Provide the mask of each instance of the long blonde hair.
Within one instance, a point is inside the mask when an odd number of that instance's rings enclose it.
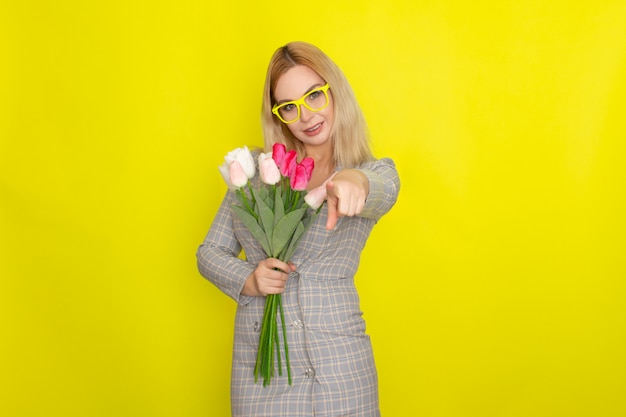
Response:
[[[352,89],[340,68],[323,52],[313,45],[303,42],[292,42],[277,49],[270,60],[266,76],[262,106],[262,124],[266,151],[270,151],[274,143],[282,143],[289,149],[294,149],[303,156],[305,152],[303,144],[292,135],[287,126],[271,113],[271,109],[275,102],[274,91],[280,76],[297,65],[303,65],[312,69],[326,82],[330,85],[330,92],[334,101],[334,110],[335,114],[334,123],[330,136],[333,146],[334,165],[344,168],[354,167],[374,159],[369,144],[369,133],[365,119]]]

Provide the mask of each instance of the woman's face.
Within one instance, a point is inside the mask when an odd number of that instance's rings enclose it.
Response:
[[[310,110],[303,105],[300,105],[300,118],[296,121],[287,125],[292,134],[306,146],[313,146],[330,145],[330,133],[332,129],[334,121],[334,109],[332,97],[332,90],[328,90],[328,106],[319,111],[315,112]],[[324,86],[326,83],[317,73],[307,66],[299,65],[290,69],[279,77],[274,93],[274,97],[278,103],[300,99],[304,95],[315,88]]]

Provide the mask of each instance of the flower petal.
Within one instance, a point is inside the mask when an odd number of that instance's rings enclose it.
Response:
[[[248,178],[241,164],[237,161],[233,161],[229,167],[229,177],[232,184],[234,188],[240,188],[246,185],[248,181]]]
[[[295,150],[292,150],[286,153],[281,166],[280,167],[280,171],[283,176],[287,177],[291,177],[294,169],[297,164],[297,154]]]
[[[252,155],[247,146],[243,146],[245,147],[239,151],[236,156],[236,160],[240,163],[248,179],[250,179],[254,177],[256,169],[255,166],[254,159]]]
[[[272,156],[278,167],[281,168],[283,163],[284,158],[286,153],[286,147],[284,144],[278,143],[274,143],[273,147]]]
[[[271,155],[268,158],[268,154],[260,154],[258,160],[259,158],[259,171],[260,177],[262,182],[266,184],[271,185],[278,183],[280,181],[281,175],[279,169]]]
[[[327,192],[326,185],[325,183],[313,189],[308,192],[307,193],[304,198],[306,203],[312,208],[316,210],[323,204],[327,197]]]
[[[301,164],[305,166],[306,171],[308,180],[310,180],[312,176],[312,174],[314,167],[314,162],[313,158],[307,157],[301,161]]]
[[[292,174],[290,177],[290,186],[292,190],[297,191],[301,191],[305,190],[308,183],[308,180],[305,166],[301,164],[297,164],[294,169]]]

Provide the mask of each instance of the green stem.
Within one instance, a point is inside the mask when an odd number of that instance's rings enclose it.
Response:
[[[278,371],[279,376],[282,376],[282,365],[281,361],[280,344],[279,334],[277,330],[275,333],[275,340],[276,352]],[[279,293],[277,296],[276,294],[277,301],[277,303],[280,307],[280,303],[281,297]]]
[[[295,210],[297,203],[301,194],[301,192],[294,192],[295,196],[294,201],[293,200],[291,211]]]
[[[255,199],[250,180],[248,180],[247,185],[250,192],[250,194],[254,203],[256,204],[256,199]]]
[[[271,195],[270,201],[275,202],[275,199],[277,187],[275,183],[270,189],[272,190]]]
[[[285,205],[285,211],[287,211],[288,206],[291,200],[291,190],[289,181],[290,181],[288,177],[285,177],[283,180],[284,186],[283,184],[283,188],[286,192]]]
[[[263,377],[263,357],[266,344],[265,341],[268,328],[266,325],[267,319],[269,312],[269,303],[267,299],[266,299],[260,335],[259,336],[259,342],[255,367],[254,369],[255,383],[258,381],[258,375],[260,371]]]
[[[276,331],[275,312],[275,295],[269,295],[268,297],[270,304],[269,310],[270,314],[267,316],[274,317],[274,320],[269,319],[267,325],[268,323],[268,330],[269,334],[268,336],[267,343],[268,349],[264,353],[265,357],[264,364],[264,387],[270,384],[271,379],[273,371],[273,361],[274,339],[274,332]]]
[[[315,213],[316,215],[320,215],[319,214],[322,209],[322,208],[326,202],[324,201],[318,208]]]
[[[243,188],[239,188],[238,190],[241,194],[244,204],[249,213],[251,213],[258,222],[258,216],[255,212],[250,205],[247,197],[244,191],[243,192]]]
[[[291,374],[289,357],[288,348],[287,337],[285,323],[283,308],[282,303],[282,297],[279,296],[278,300],[278,304],[280,312],[281,321],[283,336],[283,340],[285,352],[285,360],[287,369],[288,381],[289,385],[292,385],[292,381]]]

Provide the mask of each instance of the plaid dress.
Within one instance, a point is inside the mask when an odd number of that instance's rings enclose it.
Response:
[[[369,192],[363,212],[357,217],[341,217],[334,230],[326,230],[327,209],[325,204],[317,219],[302,238],[291,260],[298,270],[290,274],[283,297],[283,303],[293,384],[288,386],[285,368],[281,377],[277,374],[266,388],[261,379],[255,384],[253,376],[265,298],[240,295],[245,281],[266,254],[231,209],[236,197],[232,191],[228,191],[209,231],[197,254],[199,272],[237,302],[231,385],[232,416],[241,417],[260,417],[339,416],[370,417],[379,416],[377,376],[370,339],[366,332],[354,279],[362,250],[374,225],[395,203],[400,188],[399,178],[392,160],[386,158],[363,164],[359,169],[369,178]],[[237,257],[243,248],[246,256],[245,261]]]

